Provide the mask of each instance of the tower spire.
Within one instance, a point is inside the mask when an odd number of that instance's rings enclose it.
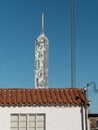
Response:
[[[44,34],[44,13],[42,13],[42,34]]]
[[[42,13],[42,28],[41,33],[37,39],[36,38],[35,47],[35,88],[48,88],[48,39],[44,34],[44,13]]]

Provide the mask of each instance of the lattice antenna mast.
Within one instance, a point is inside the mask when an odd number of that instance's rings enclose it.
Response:
[[[75,0],[71,0],[71,85],[72,89],[74,87],[76,87],[76,60],[75,47]]]

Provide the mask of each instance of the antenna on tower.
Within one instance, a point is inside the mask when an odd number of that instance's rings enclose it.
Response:
[[[76,87],[76,62],[75,64],[76,60],[75,47],[75,0],[71,0],[71,85],[72,89],[74,87]]]
[[[42,34],[44,34],[44,13],[42,13]]]

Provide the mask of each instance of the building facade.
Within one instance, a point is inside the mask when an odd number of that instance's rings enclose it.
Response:
[[[85,118],[84,101],[85,103],[84,95],[83,91],[79,89],[71,88],[68,88],[64,89],[0,89],[0,130],[66,130],[64,129],[73,130],[85,130]]]

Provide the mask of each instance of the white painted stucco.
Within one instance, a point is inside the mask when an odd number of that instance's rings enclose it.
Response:
[[[50,107],[46,106],[48,107],[42,107],[44,106],[38,107],[32,107],[28,106],[30,107],[0,107],[0,130],[10,130],[10,115],[13,114],[20,113],[18,114],[26,113],[30,113],[28,114],[35,113],[44,113],[46,116],[46,130],[84,130],[85,126],[83,126],[85,121],[83,115],[83,109],[80,107],[58,107],[60,106],[56,107],[54,106]]]

